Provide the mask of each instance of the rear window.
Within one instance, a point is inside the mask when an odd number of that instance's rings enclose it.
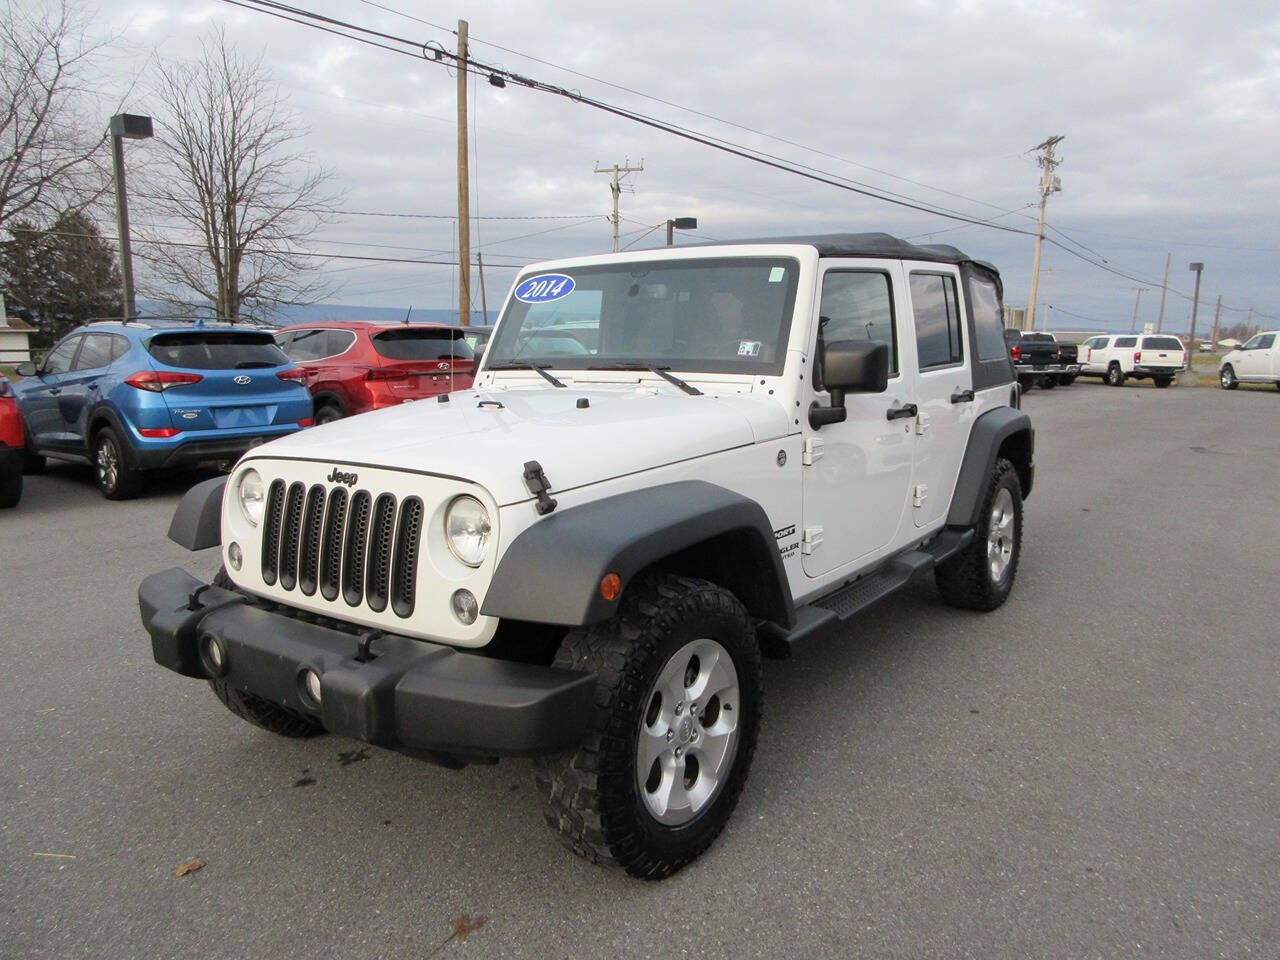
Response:
[[[148,344],[148,351],[154,359],[167,366],[191,369],[241,369],[283,366],[290,362],[269,334],[264,332],[248,332],[195,331],[154,335]]]
[[[1144,337],[1142,350],[1168,350],[1183,351],[1183,346],[1181,341],[1173,337],[1149,337]]]
[[[419,329],[408,328],[388,330],[371,337],[375,349],[381,356],[394,360],[471,359],[475,356],[466,341],[462,330],[444,329]]]
[[[1024,341],[1037,342],[1056,342],[1052,336],[1044,333],[1025,333],[1021,336]]]

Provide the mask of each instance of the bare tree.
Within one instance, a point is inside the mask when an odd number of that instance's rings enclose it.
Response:
[[[157,153],[144,209],[171,222],[163,237],[143,228],[138,231],[146,242],[138,257],[150,264],[152,274],[163,286],[150,292],[171,303],[189,303],[192,294],[207,300],[217,317],[234,320],[244,315],[264,315],[280,304],[316,302],[329,288],[311,260],[297,254],[298,246],[326,221],[337,197],[329,193],[330,175],[298,148],[304,133],[259,57],[247,60],[235,51],[222,29],[217,27],[203,42],[200,62],[163,65],[157,70]],[[191,239],[188,245],[173,243],[173,225],[180,225]]]
[[[106,137],[105,122],[94,122],[86,109],[94,94],[84,71],[102,44],[88,38],[82,26],[88,16],[74,3],[62,0],[55,5],[15,3],[7,0],[0,16],[0,228],[19,218],[48,221],[67,208],[78,209],[100,196],[109,183],[97,154]]]

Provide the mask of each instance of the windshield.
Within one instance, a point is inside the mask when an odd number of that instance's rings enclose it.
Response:
[[[562,273],[540,273],[521,278],[486,352],[486,366],[537,363],[570,370],[641,364],[707,372],[779,375],[783,369],[800,263],[792,258],[742,258],[617,263],[570,269]]]
[[[409,327],[390,330],[375,335],[372,339],[373,346],[380,355],[388,359],[402,360],[472,359],[473,355],[461,329],[416,329]]]
[[[148,350],[152,357],[164,365],[181,368],[206,370],[261,368],[289,365],[290,361],[276,344],[272,336],[265,332],[237,332],[202,331],[155,335],[149,341]]]

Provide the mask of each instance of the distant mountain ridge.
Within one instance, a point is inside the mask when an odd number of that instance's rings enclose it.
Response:
[[[410,308],[374,307],[342,304],[287,305],[278,308],[270,319],[279,326],[328,321],[403,321]],[[458,325],[458,311],[454,309],[435,309],[413,308],[409,316],[410,322],[427,322]],[[173,305],[139,298],[138,307],[140,318],[174,316],[176,312]],[[485,324],[480,310],[472,310],[471,324]],[[490,325],[496,321],[497,310],[490,310],[488,316]]]

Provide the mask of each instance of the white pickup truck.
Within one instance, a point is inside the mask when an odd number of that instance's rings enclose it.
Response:
[[[1181,341],[1176,337],[1168,335],[1100,335],[1085,340],[1080,346],[1080,376],[1100,376],[1111,386],[1122,386],[1127,379],[1153,379],[1157,388],[1166,388],[1172,383],[1174,376],[1188,366],[1188,355]]]
[[[1220,382],[1223,389],[1236,389],[1240,382],[1273,383],[1280,389],[1280,331],[1270,331],[1257,334],[1243,345],[1224,356],[1220,366]]]

